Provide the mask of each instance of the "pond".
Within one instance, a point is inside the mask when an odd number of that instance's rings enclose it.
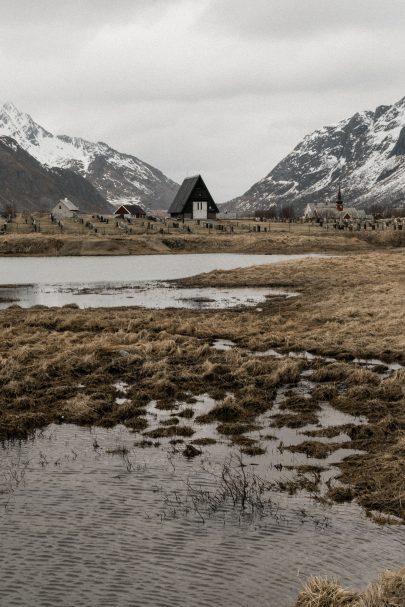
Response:
[[[50,426],[33,439],[0,446],[0,501],[1,567],[0,592],[2,604],[12,607],[50,606],[81,607],[179,606],[261,607],[269,605],[289,607],[307,576],[322,573],[341,577],[344,584],[365,584],[386,567],[396,568],[403,561],[405,536],[403,528],[374,525],[355,504],[326,506],[303,494],[291,496],[271,492],[267,509],[234,508],[229,500],[217,500],[215,508],[207,509],[194,499],[203,492],[215,491],[230,450],[223,442],[201,448],[202,455],[193,459],[184,458],[180,446],[168,444],[142,446],[138,437],[122,427],[87,429],[70,425]],[[263,477],[273,476],[275,465],[283,456],[274,443],[265,456],[245,459],[247,474],[259,472]]]
[[[241,305],[256,305],[264,300],[267,295],[290,295],[286,291],[248,288],[242,289],[180,289],[167,281],[220,269],[226,270],[301,259],[311,255],[254,255],[232,254],[186,254],[182,255],[156,255],[89,257],[30,257],[0,258],[0,308],[5,308],[14,303],[26,308],[35,305],[60,306],[76,303],[79,307],[100,307],[141,306],[153,308],[181,307],[186,308],[206,308],[233,307]]]

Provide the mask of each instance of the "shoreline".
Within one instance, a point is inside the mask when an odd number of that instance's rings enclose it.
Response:
[[[375,242],[360,238],[355,234],[343,234],[319,231],[312,234],[300,234],[285,232],[253,233],[245,234],[213,234],[209,235],[187,234],[157,234],[124,236],[118,237],[66,235],[26,234],[12,234],[0,236],[0,257],[53,256],[110,256],[124,255],[128,256],[191,253],[290,254],[311,253],[349,253],[369,251],[381,246],[386,247],[395,246],[394,242]]]

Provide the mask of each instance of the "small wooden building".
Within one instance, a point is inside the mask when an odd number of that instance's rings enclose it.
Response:
[[[219,210],[203,180],[201,174],[185,179],[179,189],[168,211],[169,215],[173,218],[200,219],[216,219]]]
[[[137,204],[125,204],[118,207],[114,213],[115,216],[119,216],[122,218],[142,218],[146,216],[145,210],[141,206]]]
[[[66,218],[71,218],[79,215],[80,211],[78,207],[67,198],[59,200],[56,204],[51,210],[51,214],[56,220],[60,220]]]

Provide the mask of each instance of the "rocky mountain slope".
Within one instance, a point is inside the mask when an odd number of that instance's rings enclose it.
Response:
[[[35,122],[28,114],[21,112],[11,103],[5,103],[0,106],[0,135],[6,135],[15,139],[20,146],[45,166],[71,170],[89,180],[98,191],[109,201],[115,205],[131,202],[141,203],[148,208],[168,208],[179,186],[158,170],[133,156],[121,153],[101,142],[95,143],[79,138],[62,135],[54,135]]]
[[[243,195],[225,204],[223,208],[234,211],[251,212],[255,210],[275,206],[293,205],[298,212],[307,202],[324,202],[335,198],[339,183],[341,186],[345,202],[357,207],[366,208],[376,204],[405,207],[405,97],[403,99],[391,106],[379,106],[376,110],[358,113],[334,126],[326,126],[305,137],[288,156],[283,159],[268,175],[254,185]]]
[[[9,211],[12,206],[16,212],[27,211],[49,211],[50,207],[59,199],[66,196],[78,205],[81,210],[89,212],[106,213],[111,212],[112,207],[98,191],[83,177],[68,169],[54,168],[49,170],[22,148],[14,139],[4,136],[0,136],[0,211]]]

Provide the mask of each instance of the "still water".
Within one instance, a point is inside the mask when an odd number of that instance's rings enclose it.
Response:
[[[85,257],[26,257],[0,258],[0,308],[5,308],[12,304],[28,307],[35,305],[60,306],[74,303],[83,308],[93,307],[142,306],[153,308],[177,307],[200,308],[234,307],[241,305],[256,305],[264,300],[267,295],[286,295],[284,291],[265,289],[179,289],[168,281],[220,269],[226,270],[301,259],[312,255],[253,255],[231,254],[188,254],[184,255],[158,255]]]

